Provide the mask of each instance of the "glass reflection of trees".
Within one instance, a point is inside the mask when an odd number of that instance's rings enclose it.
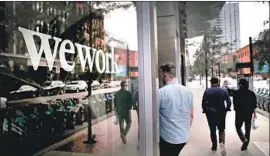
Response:
[[[18,31],[18,27],[22,27],[39,32],[64,39],[66,39],[98,49],[104,50],[107,46],[104,42],[104,14],[118,8],[128,8],[133,5],[132,3],[114,2],[79,2],[75,1],[71,2],[49,1],[48,2],[42,1],[20,1],[16,2],[0,2],[0,30],[1,34],[6,34],[0,37],[1,41],[0,48],[2,53],[7,53],[13,55],[25,57],[28,55],[22,34]],[[77,56],[69,54],[65,54],[68,61],[75,61]],[[39,50],[40,40],[37,36],[35,40],[37,47]],[[54,46],[53,40],[50,40],[50,45]],[[93,71],[95,71],[95,65]],[[98,76],[97,72],[95,75]]]

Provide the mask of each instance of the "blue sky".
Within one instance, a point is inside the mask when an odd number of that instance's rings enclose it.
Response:
[[[252,37],[256,37],[258,33],[262,30],[263,30],[263,21],[269,19],[269,5],[256,2],[239,2],[240,24],[240,31],[241,47],[245,46],[248,42],[248,38],[251,36]],[[137,28],[136,13],[135,8],[131,8],[127,10],[125,10],[119,9],[112,12],[108,15],[107,16],[105,20],[105,30],[111,33],[111,34],[117,38],[126,42],[129,44],[130,49],[137,50]]]

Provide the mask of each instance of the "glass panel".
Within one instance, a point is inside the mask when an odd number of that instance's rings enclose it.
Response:
[[[135,5],[131,2],[96,2],[92,1],[86,2],[64,2],[58,1],[38,2],[10,1],[8,2],[0,2],[0,111],[0,155],[16,156],[21,155],[61,155],[64,151],[73,156],[82,153],[94,155],[128,155],[133,152],[137,156],[138,132],[138,95],[138,58],[136,15]],[[2,112],[3,100],[6,104]],[[120,62],[118,56],[123,56]],[[127,146],[132,150],[126,150]],[[123,80],[122,88],[120,84]]]

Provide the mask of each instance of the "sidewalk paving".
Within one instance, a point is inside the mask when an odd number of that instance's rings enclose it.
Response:
[[[137,115],[135,111],[132,111],[132,127],[127,137],[128,144],[123,145],[120,138],[120,134],[118,126],[113,124],[115,117],[112,117],[97,124],[93,126],[93,131],[96,135],[96,139],[98,142],[93,146],[86,145],[82,143],[87,137],[87,129],[82,131],[80,136],[76,138],[72,141],[61,147],[45,154],[44,156],[113,156],[137,156],[138,152],[136,147],[137,145],[137,127],[138,129]],[[228,113],[226,121],[226,147],[228,156],[269,156],[269,119],[263,116],[258,115],[258,123],[260,126],[257,130],[253,130],[251,134],[251,140],[250,145],[248,151],[242,152],[240,150],[242,144],[236,133],[234,125],[234,111]],[[204,90],[205,89],[201,88],[192,89],[194,97],[195,117],[191,131],[190,141],[184,148],[181,155],[196,156],[215,156],[220,155],[220,151],[214,152],[210,150],[211,146],[210,133],[205,115],[202,114],[201,105],[201,98]]]

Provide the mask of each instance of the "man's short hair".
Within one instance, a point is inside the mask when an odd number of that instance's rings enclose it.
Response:
[[[215,77],[212,77],[210,81],[212,85],[213,84],[218,84],[219,83],[219,79]]]
[[[120,85],[121,87],[125,87],[126,85],[126,81],[121,81]]]
[[[245,79],[240,79],[238,84],[242,87],[245,88],[249,88],[249,82]]]
[[[176,74],[176,68],[174,64],[170,63],[164,63],[166,64],[162,64],[160,67],[161,72],[165,72],[173,75],[174,77]]]

